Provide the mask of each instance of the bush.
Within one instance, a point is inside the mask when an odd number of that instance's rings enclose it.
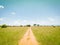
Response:
[[[25,26],[30,27],[32,25],[27,25]]]
[[[33,24],[33,26],[36,26],[36,24]]]
[[[23,27],[23,25],[20,25],[20,27]]]
[[[53,25],[52,25],[53,28],[57,27]]]
[[[0,27],[3,28],[7,28],[7,26],[8,25],[4,24]]]

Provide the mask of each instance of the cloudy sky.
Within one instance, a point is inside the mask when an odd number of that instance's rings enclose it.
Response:
[[[46,25],[60,25],[60,1],[58,0],[0,0],[0,24],[4,24],[13,25],[21,25],[24,24],[22,25],[28,24],[32,24],[30,25],[37,23],[35,24]]]

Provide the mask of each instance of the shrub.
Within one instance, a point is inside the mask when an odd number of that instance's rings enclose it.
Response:
[[[30,27],[32,25],[27,25],[25,26]]]
[[[53,28],[57,27],[53,25],[52,25]]]
[[[3,28],[7,28],[7,26],[8,25],[4,24],[0,27]]]
[[[33,24],[33,26],[36,26],[36,24]]]

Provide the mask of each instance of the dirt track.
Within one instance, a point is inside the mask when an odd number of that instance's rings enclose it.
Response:
[[[38,45],[38,43],[35,38],[32,32],[31,28],[29,28],[23,37],[19,42],[19,45]]]

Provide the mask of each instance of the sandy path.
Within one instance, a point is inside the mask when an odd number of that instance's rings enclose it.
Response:
[[[38,44],[32,32],[31,28],[29,28],[23,37],[19,42],[19,45],[38,45]]]

